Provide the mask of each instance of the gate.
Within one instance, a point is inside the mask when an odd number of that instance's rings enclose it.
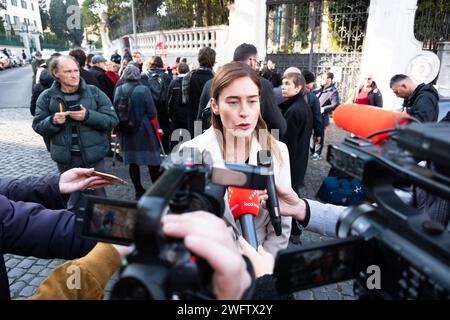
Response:
[[[334,72],[335,80],[342,101],[346,100],[358,83],[364,37],[367,23],[370,0],[267,0],[267,19],[266,24],[267,54],[266,59],[273,59],[277,64],[278,72],[282,73],[287,67],[294,66],[304,70],[308,69],[318,76],[328,71]]]

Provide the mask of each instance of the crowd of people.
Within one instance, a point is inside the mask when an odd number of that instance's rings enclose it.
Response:
[[[110,151],[111,132],[115,130],[119,137],[124,164],[128,166],[137,199],[146,191],[140,180],[140,166],[147,166],[153,183],[160,177],[161,152],[191,147],[209,151],[213,160],[256,165],[258,151],[268,149],[274,157],[274,176],[282,218],[282,235],[276,236],[266,208],[267,192],[259,192],[260,206],[255,225],[259,247],[255,251],[241,236],[241,224],[234,219],[227,205],[222,219],[205,212],[196,212],[180,215],[166,215],[162,222],[163,232],[169,237],[183,238],[188,249],[207,260],[213,269],[212,290],[216,298],[233,299],[260,297],[276,297],[276,291],[264,296],[257,290],[263,281],[271,282],[274,255],[288,246],[292,226],[297,225],[328,236],[334,236],[337,219],[344,208],[303,198],[302,190],[309,158],[316,160],[320,159],[331,114],[341,102],[332,72],[326,72],[319,77],[319,85],[315,88],[316,74],[291,66],[281,75],[277,75],[275,62],[271,60],[260,74],[257,47],[244,43],[236,48],[232,62],[216,67],[216,52],[207,46],[198,52],[198,68],[192,70],[186,62],[178,58],[176,68],[167,67],[158,55],[144,61],[141,53],[125,50],[121,56],[116,50],[109,60],[100,55],[91,55],[78,48],[65,55],[54,54],[48,61],[41,60],[38,53],[33,64],[33,96],[30,106],[34,130],[43,137],[47,147],[60,172],[60,176],[20,180],[0,180],[0,222],[3,230],[0,239],[2,252],[47,258],[80,259],[68,262],[55,269],[41,285],[32,299],[101,299],[107,281],[119,266],[121,257],[129,253],[129,249],[115,245],[99,244],[76,237],[74,209],[82,191],[88,189],[100,196],[107,196],[104,188],[110,181],[92,174],[93,170],[108,172],[104,160]],[[437,122],[439,96],[433,86],[426,84],[415,85],[406,75],[395,75],[389,84],[397,96],[405,99],[405,110],[420,122]],[[382,107],[382,95],[369,73],[355,95],[353,103]],[[83,269],[83,280],[91,283],[89,290],[71,290],[65,286],[66,268],[76,264]],[[0,260],[0,298],[9,299],[8,281],[4,264]]]

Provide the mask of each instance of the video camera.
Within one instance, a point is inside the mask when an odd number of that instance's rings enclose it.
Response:
[[[275,269],[276,285],[280,293],[293,292],[355,278],[354,287],[355,294],[362,299],[450,299],[450,234],[444,225],[429,217],[435,215],[435,207],[445,211],[448,224],[450,193],[450,124],[419,124],[415,123],[402,126],[382,145],[376,145],[368,140],[357,137],[348,137],[342,144],[329,146],[327,160],[332,166],[357,179],[361,179],[372,204],[366,203],[347,208],[339,218],[336,230],[339,239],[331,242],[280,252],[277,258]],[[396,189],[407,186],[421,190],[434,202],[426,204],[424,211],[405,203],[397,194]],[[428,166],[424,167],[417,164],[421,160],[427,160]]]
[[[111,299],[152,299],[161,300],[177,298],[185,299],[212,298],[213,294],[209,290],[212,272],[210,266],[202,259],[192,256],[185,246],[182,239],[174,239],[166,237],[161,230],[161,218],[168,213],[178,214],[198,210],[205,210],[222,218],[224,211],[225,186],[234,186],[261,190],[266,188],[268,175],[271,171],[267,168],[235,163],[213,163],[208,152],[199,153],[198,149],[184,148],[177,153],[172,153],[161,165],[166,170],[141,198],[138,202],[124,201],[87,196],[77,212],[77,222],[78,232],[82,237],[98,241],[128,245],[134,243],[135,251],[127,257],[128,264],[121,270],[119,279],[112,289]]]

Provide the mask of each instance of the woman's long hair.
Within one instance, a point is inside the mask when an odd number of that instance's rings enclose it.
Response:
[[[211,87],[211,97],[215,99],[216,103],[218,104],[220,95],[224,89],[237,79],[247,77],[251,79],[254,82],[258,89],[258,94],[260,97],[261,89],[261,83],[259,75],[251,68],[247,64],[240,62],[232,62],[223,66],[213,79]],[[270,133],[267,126],[260,113],[258,119],[255,129],[257,139],[263,149],[271,151],[271,152],[281,165],[283,162],[282,156],[275,139]],[[224,140],[226,136],[222,122],[219,114],[216,115],[211,111],[211,123],[214,129],[219,130],[221,133]],[[223,156],[225,159],[226,151],[226,145],[225,141],[219,141],[223,143]]]

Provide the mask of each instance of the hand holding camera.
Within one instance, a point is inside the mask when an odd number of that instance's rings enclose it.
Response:
[[[163,230],[166,235],[177,238],[184,238],[184,242],[187,248],[196,255],[205,259],[213,269],[212,283],[213,291],[217,299],[240,299],[251,283],[251,278],[246,268],[246,264],[240,253],[237,249],[224,221],[220,218],[205,211],[197,211],[184,214],[173,214],[164,216],[162,220],[163,224]]]

